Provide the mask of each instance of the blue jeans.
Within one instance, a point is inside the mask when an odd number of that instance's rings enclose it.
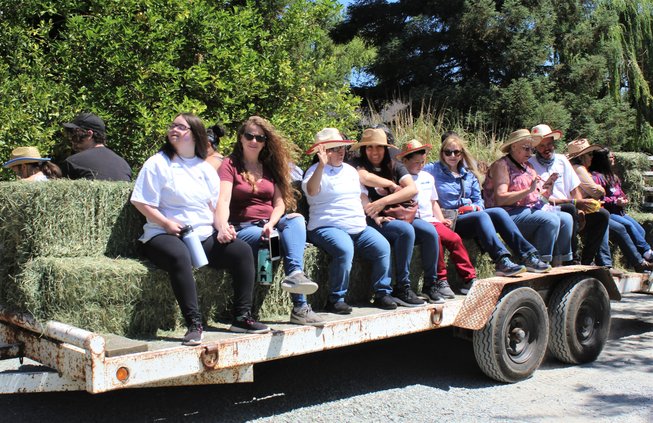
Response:
[[[412,225],[415,232],[416,244],[421,244],[421,252],[422,266],[424,273],[424,286],[434,283],[437,279],[437,266],[439,251],[439,236],[433,224],[430,223],[418,218],[413,221]]]
[[[609,232],[613,239],[621,249],[628,262],[633,266],[640,264],[643,259],[642,255],[639,253],[637,248],[633,242],[626,227],[613,218],[612,220],[612,213],[609,222]],[[600,251],[600,257],[610,253],[609,246],[605,252],[603,245]],[[603,265],[608,265],[602,262],[596,264]]]
[[[645,229],[637,221],[627,214],[623,215],[614,214],[610,214],[610,219],[622,224],[626,229],[632,241],[640,254],[643,255],[652,248],[647,242]]]
[[[394,254],[395,262],[396,286],[410,285],[409,269],[416,237],[413,225],[401,220],[394,220],[386,222],[380,227],[368,218],[368,223],[382,234],[390,243]]]
[[[490,208],[483,211],[469,213],[458,216],[455,230],[462,238],[472,238],[476,237],[484,251],[488,252],[493,261],[496,262],[502,257],[511,255],[497,235],[497,231],[515,254],[519,255],[519,258],[524,258],[531,253],[537,253],[536,248],[525,239],[504,208]]]
[[[340,229],[333,227],[321,227],[308,232],[308,237],[312,243],[326,252],[331,258],[329,269],[329,286],[330,292],[329,301],[333,303],[343,301],[348,288],[353,259],[355,250],[365,260],[369,261],[371,265],[371,278],[376,297],[392,293],[390,273],[390,244],[381,234],[369,225],[361,232],[357,234],[350,234]]]
[[[284,215],[277,224],[276,228],[279,233],[280,245],[280,252],[283,258],[284,272],[286,276],[297,270],[303,271],[303,260],[306,241],[306,227],[304,217],[300,215],[290,218]],[[240,228],[237,233],[237,237],[248,243],[252,249],[254,257],[257,257],[259,247],[262,235],[262,228],[255,225],[251,225]],[[302,294],[291,294],[292,301],[295,306],[300,306],[306,303],[306,297]]]
[[[609,244],[610,224],[610,219],[608,222],[608,230],[605,231],[598,251],[595,258],[595,264],[600,266],[613,267],[613,263]]]
[[[533,210],[527,207],[518,207],[507,212],[515,223],[524,237],[532,243],[538,251],[542,260],[549,262],[553,260],[554,255],[562,261],[567,261],[572,259],[571,245],[571,235],[573,228],[573,220],[569,214],[561,212],[555,212],[539,210]]]

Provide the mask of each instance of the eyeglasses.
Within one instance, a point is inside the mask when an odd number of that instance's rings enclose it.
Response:
[[[339,152],[345,149],[345,146],[339,146],[337,147],[328,148],[327,151],[328,152]]]
[[[263,135],[255,135],[248,132],[245,132],[243,135],[246,139],[248,141],[256,140],[256,142],[262,143],[267,141],[267,136]]]
[[[168,127],[168,131],[175,130],[175,129],[182,132],[186,131],[190,129],[191,128],[183,124],[175,123],[171,123]]]
[[[457,157],[461,155],[462,151],[463,150],[445,150],[447,149],[443,150],[443,154],[446,156],[455,156]]]
[[[530,146],[528,146],[524,145],[520,147],[526,152],[533,152],[534,150],[534,148]]]

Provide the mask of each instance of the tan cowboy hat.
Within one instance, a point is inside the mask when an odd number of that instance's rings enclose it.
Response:
[[[393,148],[397,148],[396,147],[388,143],[386,134],[384,130],[379,128],[374,129],[370,128],[364,130],[360,141],[352,145],[351,150],[357,150],[362,147],[374,145],[379,145]]]
[[[560,139],[563,134],[560,130],[552,130],[548,125],[544,124],[540,124],[535,126],[531,130],[531,134],[534,135],[541,136],[542,139],[549,137],[553,137],[554,141]]]
[[[567,158],[572,159],[594,151],[602,150],[604,147],[600,145],[591,145],[587,139],[583,138],[581,139],[577,139],[567,144]]]
[[[317,149],[320,145],[324,145],[327,149],[331,148],[335,148],[341,146],[345,146],[353,144],[356,141],[344,139],[343,135],[335,128],[324,128],[316,134],[314,138],[315,142],[306,152],[307,155],[311,155],[316,153]]]
[[[510,146],[515,143],[528,139],[530,139],[532,143],[532,147],[536,147],[541,141],[542,137],[538,135],[532,135],[528,129],[520,129],[515,131],[510,134],[507,141],[500,146],[500,152],[507,153]]]
[[[46,161],[50,161],[50,158],[42,158],[37,148],[35,147],[18,147],[13,150],[9,160],[3,164],[3,168],[9,168],[21,164],[33,163],[37,163]]]
[[[414,152],[423,150],[427,155],[432,148],[431,144],[423,144],[416,139],[412,139],[405,144],[402,148],[400,153],[399,153],[394,157],[398,160],[402,160],[406,156]]]

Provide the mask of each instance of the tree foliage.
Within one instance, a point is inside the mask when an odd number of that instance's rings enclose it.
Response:
[[[267,2],[215,0],[46,0],[0,0],[0,89],[2,96],[0,139],[0,156],[7,157],[11,149],[19,145],[38,145],[42,153],[62,158],[69,152],[60,135],[61,124],[83,110],[95,112],[106,121],[110,146],[137,168],[150,155],[160,147],[166,125],[177,112],[190,111],[200,115],[208,125],[219,121],[232,130],[249,115],[258,114],[269,119],[301,149],[311,143],[315,132],[325,126],[350,127],[357,121],[356,110],[361,100],[350,93],[348,77],[353,66],[363,66],[372,54],[358,39],[339,45],[332,43],[328,31],[341,20],[340,7],[335,0],[280,0]],[[234,139],[228,139],[222,149],[227,153]]]
[[[494,127],[504,131],[545,122],[566,132],[568,140],[581,135],[618,147],[653,149],[651,85],[653,81],[652,36],[653,2],[649,0],[537,0],[429,0],[358,0],[349,7],[346,18],[332,33],[337,42],[346,42],[357,35],[379,51],[377,57],[366,69],[374,78],[375,84],[355,89],[378,106],[391,99],[401,98],[418,104],[427,101],[440,107],[443,113],[464,115],[470,113],[482,117],[484,127]]]

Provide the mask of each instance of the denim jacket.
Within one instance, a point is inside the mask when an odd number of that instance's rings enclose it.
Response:
[[[427,164],[423,170],[431,174],[435,179],[435,183],[438,194],[438,201],[440,206],[445,209],[455,209],[465,205],[476,205],[484,208],[484,202],[482,198],[479,181],[473,173],[463,166],[459,167],[461,176],[455,177],[451,172],[446,165],[439,161]],[[461,198],[461,186],[465,189]]]

